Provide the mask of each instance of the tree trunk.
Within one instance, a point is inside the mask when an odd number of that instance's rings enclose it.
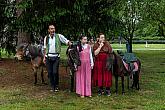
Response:
[[[129,53],[132,53],[132,40],[129,41],[130,49]]]
[[[19,29],[17,37],[18,42],[17,40],[17,46],[21,44],[22,43],[29,43],[31,39],[30,38],[30,34],[26,32],[25,32],[21,29]],[[20,17],[23,11],[23,10],[19,8],[16,10],[17,18],[19,18]],[[16,3],[18,4],[23,0],[16,0]]]
[[[31,41],[30,36],[30,34],[26,32],[21,31],[21,28],[18,32],[18,34],[17,39],[18,37],[17,45],[20,45],[22,43],[29,43]]]
[[[133,35],[134,34],[130,35],[129,43],[130,49],[129,48],[129,53],[132,53],[132,43]]]

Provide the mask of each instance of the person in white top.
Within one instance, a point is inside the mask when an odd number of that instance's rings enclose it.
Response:
[[[91,49],[91,47],[88,43],[87,45],[87,37],[85,36],[80,36],[80,40],[78,46],[79,53],[81,62],[81,66],[79,66],[77,71],[76,74],[76,92],[79,96],[80,94],[81,99],[82,98],[86,97],[84,96],[91,97],[92,93],[91,92],[91,69],[92,69],[94,65],[93,60]]]
[[[67,45],[72,45],[72,43],[68,40],[61,34],[59,34],[55,33],[55,26],[52,24],[50,24],[48,28],[49,35],[44,38],[44,56],[43,61],[46,65],[48,72],[48,77],[50,81],[51,87],[51,91],[56,92],[60,89],[58,89],[59,83],[59,66],[60,56],[61,46],[61,42]]]

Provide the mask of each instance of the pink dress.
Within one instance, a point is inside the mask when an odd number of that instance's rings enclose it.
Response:
[[[79,53],[80,55],[81,62],[81,66],[78,67],[78,71],[76,73],[76,93],[82,96],[91,96],[91,68],[90,53],[90,46],[86,44],[87,46],[87,48],[83,49],[84,50]]]

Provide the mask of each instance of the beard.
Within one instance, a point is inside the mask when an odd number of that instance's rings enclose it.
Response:
[[[51,36],[53,37],[54,36],[54,32],[51,32],[50,35]]]

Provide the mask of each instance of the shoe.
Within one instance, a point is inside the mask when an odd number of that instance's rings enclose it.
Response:
[[[55,90],[53,89],[51,89],[50,92],[55,92]]]
[[[55,92],[58,92],[59,90],[59,88],[57,86],[55,89]]]
[[[79,97],[84,98],[84,96],[81,96]]]
[[[103,93],[104,95],[104,91],[100,89],[98,90],[98,94],[100,97]]]
[[[107,96],[111,96],[111,94],[110,90],[106,90],[106,94]]]

